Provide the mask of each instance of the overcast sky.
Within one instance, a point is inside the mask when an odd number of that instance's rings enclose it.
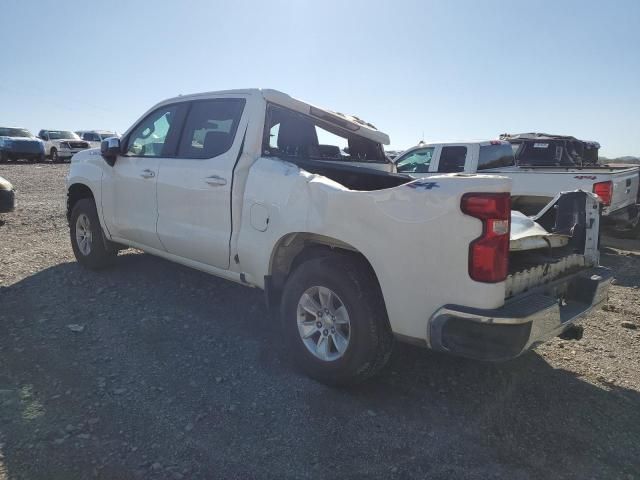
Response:
[[[544,131],[600,141],[603,156],[640,155],[640,1],[517,0],[365,1],[329,0],[305,1],[121,0],[94,2],[86,0],[0,0],[0,125],[58,129],[114,129],[122,132],[155,102],[179,94],[243,87],[272,87],[321,106],[359,116],[391,135],[391,148],[410,147],[423,137],[428,140],[496,138],[502,132]]]

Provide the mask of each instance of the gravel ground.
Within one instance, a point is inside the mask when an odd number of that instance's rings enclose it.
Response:
[[[357,389],[330,389],[299,374],[289,361],[275,325],[265,312],[261,293],[134,251],[121,252],[115,268],[96,274],[76,265],[69,243],[65,214],[64,178],[69,165],[0,165],[0,174],[17,186],[19,206],[0,228],[0,479],[265,478],[469,478],[473,479],[602,478],[640,479],[640,242],[626,242],[603,249],[603,263],[616,269],[617,280],[606,308],[587,317],[582,341],[553,341],[514,361],[496,364],[472,362],[398,344],[384,374]]]

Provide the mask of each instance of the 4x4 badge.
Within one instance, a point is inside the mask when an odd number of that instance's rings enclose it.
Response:
[[[407,184],[406,186],[417,190],[430,190],[433,188],[439,188],[439,184],[436,182],[426,181],[422,181],[418,180]]]

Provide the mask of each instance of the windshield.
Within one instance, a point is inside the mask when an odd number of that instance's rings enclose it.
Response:
[[[62,139],[80,139],[78,135],[73,132],[69,131],[56,131],[50,130],[48,131],[49,139],[53,140]]]
[[[428,173],[434,151],[434,147],[428,147],[426,148],[420,148],[412,151],[401,157],[396,163],[398,173]]]
[[[512,146],[508,143],[493,143],[489,145],[480,146],[479,158],[477,170],[481,170],[488,169],[511,166],[515,164],[514,156]]]
[[[105,139],[117,136],[116,133],[112,132],[103,132],[99,134],[99,137],[102,139],[100,140],[105,140]]]
[[[0,127],[0,136],[13,137],[20,137],[31,138],[34,136],[28,130],[19,128],[10,128]]]

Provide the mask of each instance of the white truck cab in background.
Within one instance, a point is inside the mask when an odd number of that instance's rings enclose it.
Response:
[[[362,120],[305,103],[275,90],[248,89],[186,95],[163,101],[146,112],[120,139],[110,137],[99,149],[88,150],[74,155],[67,180],[68,215],[72,248],[79,263],[93,269],[113,264],[118,251],[129,246],[251,287],[264,288],[268,304],[279,311],[283,337],[300,369],[325,383],[342,384],[362,380],[382,369],[390,354],[394,338],[441,351],[482,359],[509,359],[564,331],[607,297],[612,273],[598,266],[598,202],[592,194],[580,193],[559,197],[535,220],[524,217],[510,233],[510,180],[504,176],[444,174],[426,180],[369,168],[389,164],[382,146],[389,143],[388,136]]]
[[[120,137],[116,132],[105,130],[81,130],[75,132],[82,140],[87,142],[90,148],[99,148],[102,141],[112,137]]]

